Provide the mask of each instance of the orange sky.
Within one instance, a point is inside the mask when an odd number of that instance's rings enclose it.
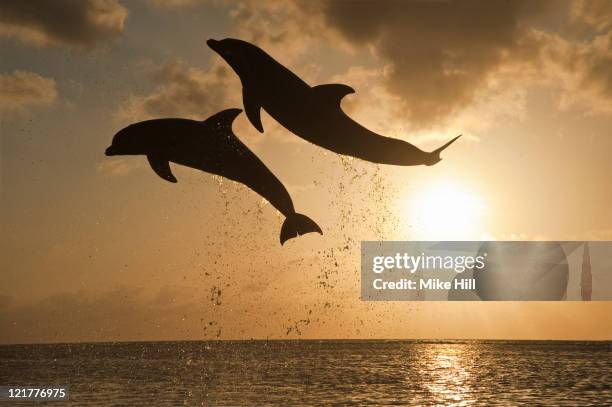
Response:
[[[387,2],[212,2],[155,0],[66,6],[60,1],[32,15],[24,5],[0,5],[1,227],[0,342],[22,342],[236,338],[471,338],[612,339],[611,303],[367,303],[359,300],[359,245],[361,240],[459,239],[612,240],[612,135],[612,8],[608,2]],[[256,43],[311,84],[347,83],[357,91],[342,101],[343,110],[377,133],[404,139],[428,151],[459,133],[465,134],[434,167],[396,167],[375,165],[325,151],[289,133],[266,114],[261,114],[265,133],[259,134],[241,114],[233,130],[287,186],[297,210],[317,220],[325,235],[306,235],[280,246],[277,239],[283,217],[252,191],[230,181],[174,165],[178,184],[165,183],[154,174],[143,157],[105,157],[103,153],[117,130],[135,121],[159,117],[204,118],[225,108],[242,106],[239,79],[204,43],[207,38],[237,37]],[[444,224],[434,221],[442,212]]]

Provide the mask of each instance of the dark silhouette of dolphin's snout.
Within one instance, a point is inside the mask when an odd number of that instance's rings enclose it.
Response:
[[[108,156],[112,156],[117,154],[115,150],[114,151],[113,146],[109,146],[105,151],[105,155]]]
[[[219,51],[219,41],[216,40],[211,38],[206,41],[206,44],[212,49],[217,52]]]

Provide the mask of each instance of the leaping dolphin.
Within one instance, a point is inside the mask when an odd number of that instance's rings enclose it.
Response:
[[[121,130],[114,136],[111,146],[106,149],[106,156],[123,155],[146,155],[152,169],[163,179],[173,183],[177,182],[169,166],[169,161],[206,172],[219,175],[245,185],[263,197],[286,217],[280,232],[280,240],[281,246],[287,240],[306,233],[315,232],[322,234],[320,227],[311,219],[295,211],[291,197],[284,186],[254,153],[236,137],[232,130],[232,123],[236,116],[241,113],[242,109],[227,109],[216,114],[201,122],[187,119],[171,118],[151,120],[135,123]]]
[[[212,39],[207,40],[208,46],[222,57],[239,76],[243,89],[243,105],[249,120],[258,131],[264,133],[259,110],[263,107],[270,115],[291,132],[314,144],[337,153],[351,156],[377,163],[406,166],[419,165],[433,165],[441,160],[440,153],[461,136],[459,135],[432,152],[426,152],[409,143],[402,140],[382,136],[365,128],[345,114],[340,107],[340,101],[345,95],[356,92],[350,87],[343,84],[327,84],[312,87],[257,46],[242,40],[227,38],[219,41]]]

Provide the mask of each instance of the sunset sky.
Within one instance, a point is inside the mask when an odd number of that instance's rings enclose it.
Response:
[[[335,2],[151,0],[131,1],[96,0],[82,1],[1,1],[0,6],[0,227],[0,342],[285,338],[467,338],[612,339],[612,303],[488,303],[364,302],[360,300],[359,252],[362,240],[612,240],[612,4],[608,1],[443,1]],[[233,130],[287,186],[297,210],[317,221],[325,235],[309,234],[280,245],[278,239],[283,216],[247,187],[174,164],[177,185],[163,181],[149,168],[145,157],[104,157],[104,151],[118,130],[135,121],[164,117],[182,117],[202,120],[223,109],[242,106],[240,81],[226,63],[204,43],[207,39],[238,38],[255,43],[310,84],[346,83],[357,91],[342,100],[342,109],[372,131],[411,142],[428,151],[460,133],[465,136],[443,153],[443,161],[432,167],[397,167],[372,164],[326,151],[294,136],[262,111],[264,134],[258,133],[241,113]],[[594,287],[600,274],[611,270],[593,270]]]

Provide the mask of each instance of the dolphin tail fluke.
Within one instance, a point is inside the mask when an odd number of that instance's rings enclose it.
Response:
[[[440,153],[452,144],[463,135],[460,134],[442,146],[435,150],[430,153],[429,154],[430,158],[426,165],[433,165],[440,161],[441,161]]]
[[[316,232],[322,235],[322,231],[318,225],[310,218],[302,214],[294,213],[286,218],[282,226],[280,236],[280,242],[282,246],[287,240],[307,233]]]

